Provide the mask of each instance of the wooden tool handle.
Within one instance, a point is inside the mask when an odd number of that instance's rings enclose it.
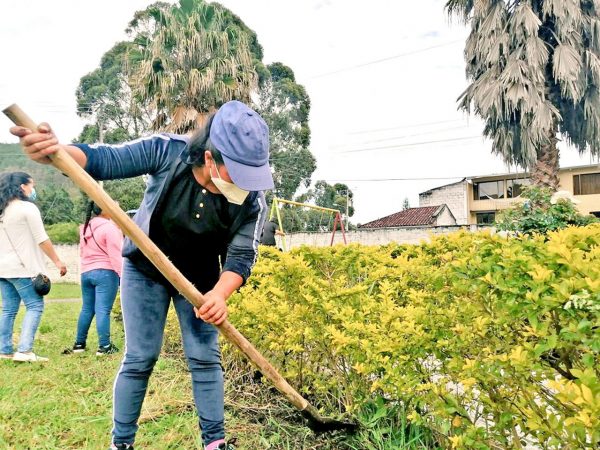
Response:
[[[196,307],[200,307],[205,301],[202,295],[183,275],[151,240],[111,198],[95,180],[83,170],[65,150],[61,149],[50,157],[53,166],[71,178],[75,184],[85,192],[93,201],[110,214],[111,218],[136,245],[175,288],[191,303]],[[301,411],[307,412],[319,421],[316,411],[278,372],[260,352],[229,322],[225,321],[217,327],[225,337],[242,351],[293,405]],[[13,104],[2,111],[17,125],[22,126],[34,131],[38,128],[37,124],[24,113],[17,105]]]

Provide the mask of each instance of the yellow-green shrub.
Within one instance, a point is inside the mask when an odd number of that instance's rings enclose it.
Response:
[[[599,224],[581,228],[570,228],[541,237],[505,239],[487,234],[459,233],[437,237],[429,244],[373,247],[355,245],[326,248],[301,248],[286,254],[264,248],[248,284],[230,300],[231,321],[276,364],[294,386],[325,410],[352,413],[377,396],[407,406],[413,421],[426,423],[441,433],[457,448],[519,448],[525,439],[548,448],[591,448],[600,442],[600,230]]]

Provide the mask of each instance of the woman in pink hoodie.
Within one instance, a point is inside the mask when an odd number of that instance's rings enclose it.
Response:
[[[122,258],[121,254],[123,238],[122,232],[96,204],[90,202],[87,212],[85,224],[80,227],[81,284],[83,304],[78,320],[76,340],[71,352],[85,352],[88,332],[94,315],[96,316],[96,325],[98,336],[98,346],[97,355],[103,355],[115,353],[120,350],[110,340],[110,315],[118,290],[122,264]]]

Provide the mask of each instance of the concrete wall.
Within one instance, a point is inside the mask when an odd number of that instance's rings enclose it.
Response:
[[[428,241],[432,235],[444,234],[457,231],[466,227],[456,226],[440,226],[438,227],[389,228],[370,230],[359,230],[347,232],[346,237],[348,243],[359,243],[365,245],[382,245],[394,242],[399,243],[404,243],[417,244],[423,241]],[[287,249],[303,245],[316,246],[329,246],[331,241],[331,233],[293,233],[286,235]],[[342,235],[338,230],[335,235],[334,244],[343,243]],[[277,236],[278,247],[282,248],[281,237]],[[476,230],[477,226],[470,229]]]
[[[434,206],[438,206],[444,204],[448,206],[455,218],[458,225],[463,225],[468,223],[467,201],[466,194],[466,182],[460,182],[427,191],[419,194],[419,207]]]
[[[58,274],[58,270],[52,262],[45,256],[44,257],[47,268],[47,274],[53,282],[75,282],[79,283],[80,279],[80,273],[79,250],[78,245],[55,245],[54,246],[57,253],[61,259],[67,266],[67,273],[63,278]]]
[[[393,242],[417,244],[423,241],[428,241],[432,235],[449,233],[464,229],[478,230],[476,226],[467,227],[455,226],[439,226],[433,227],[390,228],[371,230],[359,230],[346,232],[347,243],[359,243],[365,245],[385,245]],[[80,282],[80,274],[79,251],[78,245],[54,245],[57,253],[67,266],[68,272],[65,277],[60,277],[56,268],[49,259],[45,258],[48,268],[47,273],[54,282]],[[331,233],[296,233],[286,234],[287,244],[287,249],[303,245],[316,246],[329,246],[331,241]],[[334,244],[343,244],[342,234],[339,230],[335,233]],[[281,237],[276,236],[278,247],[282,248]]]
[[[453,226],[457,224],[455,219],[449,209],[450,208],[444,208],[443,210],[437,218],[435,222],[435,225],[439,227],[440,226]]]

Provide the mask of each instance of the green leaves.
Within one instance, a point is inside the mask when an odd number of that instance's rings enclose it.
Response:
[[[434,429],[448,448],[451,442],[457,448],[515,448],[517,438],[548,449],[592,447],[600,442],[600,277],[600,224],[551,232],[546,237],[535,235],[507,239],[487,234],[459,233],[436,237],[428,244],[372,247],[354,245],[325,248],[303,247],[284,254],[264,247],[248,285],[230,299],[232,322],[265,352],[291,383],[311,394],[320,407],[329,412],[358,414],[371,432],[383,429],[396,405],[411,421]]]
[[[572,225],[581,226],[598,221],[593,216],[580,214],[574,204],[568,198],[554,199],[550,190],[533,186],[525,187],[521,196],[527,200],[522,203],[505,210],[499,215],[496,225],[499,230],[521,233],[539,233],[543,234]]]

